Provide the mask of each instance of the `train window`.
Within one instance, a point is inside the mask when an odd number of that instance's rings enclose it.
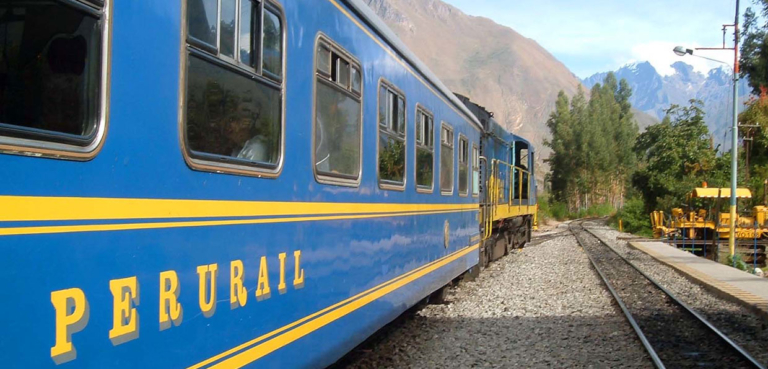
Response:
[[[263,31],[262,35],[263,53],[263,70],[267,76],[279,79],[282,78],[282,26],[280,18],[275,12],[269,9],[265,9],[263,17]]]
[[[250,0],[240,0],[239,7],[237,0],[189,0],[188,21],[189,25],[185,105],[184,141],[188,163],[195,169],[230,172],[253,175],[274,176],[279,172],[283,148],[283,84],[279,77],[282,76],[282,27],[277,7],[267,2],[261,3]],[[200,21],[219,11],[221,21],[209,33],[220,36],[219,45],[207,44],[201,46]],[[270,18],[275,28],[264,27],[262,38],[264,67],[261,71],[253,61],[258,57],[253,32],[259,30],[258,20]]]
[[[528,199],[528,182],[530,177],[529,166],[529,151],[527,143],[517,141],[515,147],[515,164],[517,168],[515,170],[515,176],[513,180],[513,199]]]
[[[452,194],[454,186],[454,136],[452,127],[443,122],[441,130],[440,170],[440,188],[442,194]]]
[[[480,183],[479,179],[480,165],[479,151],[477,146],[473,142],[472,147],[472,193],[473,197],[479,196]]]
[[[239,45],[240,53],[239,58],[242,63],[249,66],[253,66],[253,58],[252,54],[253,46],[253,27],[249,26],[241,26],[239,30],[240,34]],[[241,0],[241,7],[240,11],[241,17],[240,21],[242,25],[249,25],[256,26],[253,22],[253,15],[254,9],[253,2],[249,0]]]
[[[405,100],[403,94],[390,84],[382,80],[380,85],[379,108],[378,157],[378,165],[379,183],[384,188],[403,189],[405,182],[406,161],[405,108]]]
[[[347,89],[349,88],[350,71],[350,67],[349,63],[337,55],[333,59],[333,68],[332,79],[339,84],[342,88]]]
[[[415,157],[416,187],[417,191],[422,192],[432,192],[434,181],[434,148],[433,117],[431,113],[417,105],[416,116],[416,153]]]
[[[352,186],[359,184],[362,159],[362,128],[361,91],[357,91],[349,87],[349,72],[350,66],[360,71],[360,64],[341,48],[324,37],[320,37],[316,46],[317,66],[315,89],[314,152],[314,171],[319,182],[324,183]]]
[[[202,46],[216,49],[217,32],[218,28],[216,24],[218,17],[218,0],[188,0],[188,34],[190,41]]]
[[[469,176],[468,168],[469,158],[469,149],[468,142],[467,138],[460,134],[459,141],[458,155],[459,161],[459,176],[458,181],[459,195],[465,196],[468,194]]]
[[[318,73],[321,73],[327,76],[331,76],[331,61],[330,63],[331,56],[331,52],[326,46],[321,44],[317,47],[316,54],[317,69]]]
[[[44,149],[48,152],[66,151],[56,156],[79,158],[92,157],[100,143],[104,130],[106,96],[105,73],[107,23],[105,5],[75,1],[8,1],[0,3],[0,137],[0,146],[12,152],[26,152]]]
[[[351,79],[352,85],[352,90],[357,93],[361,93],[362,83],[362,77],[359,70],[357,68],[353,68],[351,69],[352,75]]]
[[[389,105],[388,101],[389,97],[388,90],[383,84],[379,86],[379,91],[378,100],[379,98],[378,107],[378,122],[380,126],[386,127],[388,123],[391,119],[387,117],[392,111],[388,109]]]
[[[236,0],[221,0],[220,25],[220,50],[221,54],[234,59],[235,45],[235,39],[236,17],[237,12],[236,5]]]

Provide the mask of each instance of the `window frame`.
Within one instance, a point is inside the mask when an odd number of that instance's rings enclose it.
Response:
[[[477,198],[479,197],[480,181],[480,155],[479,148],[475,142],[471,143],[472,160],[471,167],[470,186],[472,197]],[[478,182],[476,187],[474,184],[474,176],[475,170],[478,174]]]
[[[187,165],[192,169],[198,171],[266,178],[277,178],[284,168],[286,127],[285,122],[287,77],[285,78],[287,54],[287,41],[286,18],[282,5],[272,0],[236,0],[236,24],[234,49],[235,59],[220,54],[220,33],[221,0],[217,0],[219,5],[217,21],[216,50],[212,50],[208,44],[189,36],[187,0],[182,3],[182,31],[180,57],[179,133],[181,151]],[[278,159],[275,164],[269,164],[232,158],[227,159],[217,154],[193,152],[188,144],[186,124],[187,120],[187,82],[189,57],[196,57],[212,63],[232,73],[251,78],[254,83],[264,84],[278,88],[280,95],[280,133]],[[262,75],[262,53],[263,13],[265,8],[277,14],[281,21],[281,41],[282,55],[281,65],[283,78],[279,80]],[[259,16],[258,34],[259,42],[254,42],[255,35],[251,35],[252,65],[241,63],[240,56],[241,1],[252,1],[255,6],[251,10]],[[254,47],[258,47],[257,52],[252,51]]]
[[[451,166],[451,190],[444,190],[441,183],[440,187],[441,195],[448,196],[452,196],[456,187],[456,181],[457,177],[455,176],[456,168],[455,151],[456,149],[454,128],[449,124],[444,121],[441,121],[440,142],[440,155],[442,161],[442,152],[444,145],[442,134],[442,130],[446,129],[450,132],[451,136],[451,140],[450,147],[454,152],[451,156],[452,161]],[[440,172],[442,176],[442,165],[440,165]]]
[[[364,116],[363,112],[365,86],[362,65],[360,61],[354,56],[323,32],[318,32],[312,50],[313,59],[312,80],[312,114],[311,145],[310,149],[311,153],[311,165],[314,177],[317,182],[321,184],[349,187],[357,187],[361,184],[363,171],[363,159],[364,153],[363,149],[364,129]],[[350,78],[351,76],[351,68],[356,67],[361,74],[361,83],[359,92],[353,91],[351,87],[351,79],[348,90],[344,90],[339,84],[329,79],[327,85],[340,90],[350,95],[359,99],[360,105],[360,121],[359,125],[360,129],[359,162],[358,172],[356,176],[338,175],[318,172],[316,164],[315,139],[317,124],[317,87],[318,83],[326,83],[318,81],[319,75],[318,68],[317,51],[321,44],[324,44],[329,50],[330,65],[328,79],[333,75],[333,53],[345,58],[350,63]]]
[[[417,103],[416,105],[414,119],[414,181],[416,192],[426,194],[434,193],[435,184],[436,160],[434,140],[435,136],[434,123],[434,114],[421,104]],[[417,164],[418,154],[418,149],[421,147],[425,147],[425,145],[420,145],[417,140],[418,137],[417,132],[421,123],[416,121],[420,113],[431,118],[432,126],[432,145],[431,149],[432,155],[432,177],[431,186],[427,187],[418,184],[416,171],[418,168]],[[425,134],[424,138],[426,138]]]
[[[0,131],[0,153],[14,155],[30,156],[79,161],[88,161],[96,157],[103,147],[109,124],[109,102],[111,82],[111,48],[113,21],[113,5],[112,0],[59,0],[55,2],[63,6],[68,6],[82,12],[88,13],[98,18],[101,25],[100,35],[101,39],[99,60],[100,64],[100,76],[98,98],[98,112],[95,116],[95,124],[93,130],[92,137],[86,138],[82,135],[84,146],[45,138],[50,137],[66,138],[74,135],[50,131],[41,132],[37,137],[21,138],[2,134],[5,131],[12,131],[16,125],[8,124],[9,128]],[[28,132],[23,127],[21,131]]]
[[[409,167],[407,154],[408,130],[407,99],[405,94],[402,90],[398,88],[392,83],[382,77],[378,80],[376,114],[377,118],[376,129],[377,134],[376,139],[376,169],[377,181],[380,189],[385,190],[400,191],[404,191],[406,187]],[[402,133],[402,137],[395,137],[395,139],[401,138],[404,146],[404,158],[403,179],[402,183],[394,181],[382,179],[380,173],[379,153],[382,130],[384,128],[390,129],[390,127],[382,127],[378,119],[381,97],[381,88],[387,89],[388,95],[390,91],[403,99],[403,112],[404,118],[403,123],[405,126]],[[400,134],[396,131],[389,131],[397,136]],[[400,117],[392,116],[394,122]],[[392,103],[397,104],[398,100]]]
[[[462,152],[463,150],[466,157],[464,164],[467,168],[466,178],[467,180],[467,186],[466,191],[462,192],[460,186],[461,185],[457,185],[458,189],[458,193],[460,197],[467,197],[470,192],[470,186],[471,188],[470,179],[471,179],[470,172],[470,167],[469,162],[470,156],[469,152],[470,148],[469,139],[462,133],[460,133],[458,139],[458,150],[456,150],[457,154],[457,171],[459,175],[457,175],[457,181],[460,181],[460,173],[462,164]],[[466,144],[466,150],[463,149],[462,142]]]

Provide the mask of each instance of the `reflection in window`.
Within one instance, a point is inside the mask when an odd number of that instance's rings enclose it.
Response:
[[[221,0],[221,22],[220,26],[221,30],[220,35],[220,54],[233,58],[234,58],[235,42],[236,14],[236,0]]]
[[[215,48],[216,46],[218,7],[218,0],[188,0],[188,30],[189,36],[193,38],[209,45]]]
[[[318,57],[316,79],[315,125],[314,150],[315,170],[320,175],[352,180],[358,179],[360,174],[362,121],[360,93],[350,90],[348,81],[349,75],[347,71],[345,83],[341,83],[342,75],[338,73],[338,65],[350,66],[351,60],[347,57],[342,55],[340,51],[321,41],[317,44],[316,57]]]
[[[469,182],[468,173],[468,140],[464,137],[460,137],[459,142],[459,150],[458,154],[459,158],[459,194],[467,195],[468,191],[468,180]]]
[[[379,107],[380,117],[379,130],[378,156],[379,166],[379,176],[380,182],[387,184],[404,185],[406,156],[405,143],[405,102],[404,97],[393,89],[382,83],[380,91],[379,104],[385,104],[383,111],[381,106]]]
[[[238,165],[264,167],[275,170],[280,160],[282,139],[282,83],[273,76],[282,76],[282,28],[279,17],[272,7],[266,3],[259,6],[258,0],[188,0],[189,45],[188,49],[185,139],[190,154],[196,158],[217,162],[233,163]],[[271,80],[263,78],[258,67],[259,39],[264,47],[264,74],[270,76]],[[266,22],[263,35],[253,34],[260,29],[259,23],[262,19]]]
[[[253,66],[252,54],[253,40],[252,36],[253,4],[251,0],[241,0],[241,9],[240,13],[241,17],[240,37],[239,42],[240,55],[239,57],[241,62],[249,66]]]
[[[448,125],[443,125],[441,129],[441,139],[440,162],[440,187],[442,192],[449,193],[453,191],[454,173],[454,140],[453,131]]]
[[[361,93],[362,83],[362,78],[360,72],[357,68],[352,68],[351,73],[352,71],[352,90],[357,93]]]
[[[433,168],[434,170],[434,144],[433,121],[433,117],[428,113],[419,108],[417,110],[416,121],[416,186],[424,188],[431,189],[433,185],[434,179]]]
[[[263,70],[277,77],[282,77],[282,41],[281,34],[282,34],[280,18],[276,14],[269,10],[265,9],[264,13],[263,34]]]
[[[317,62],[317,68],[318,72],[327,75],[331,75],[331,53],[329,49],[322,45],[317,48],[316,54]]]
[[[358,176],[360,169],[360,138],[361,120],[360,101],[329,84],[325,82],[318,82],[317,87],[317,102],[315,140],[315,155],[317,172],[324,174],[344,176],[354,178]]]
[[[0,131],[3,135],[26,138],[34,138],[86,146],[93,140],[100,115],[101,71],[101,28],[98,16],[77,10],[60,2],[0,2]]]
[[[349,78],[350,70],[348,62],[338,55],[332,55],[332,73],[331,77],[333,81],[337,82],[343,89],[348,89],[349,85]]]
[[[479,152],[477,147],[474,143],[472,146],[472,192],[473,196],[479,196],[479,189],[480,185],[479,181],[479,171],[480,165]]]
[[[187,140],[190,150],[197,154],[207,154],[216,160],[238,159],[244,161],[275,165],[278,163],[281,127],[280,89],[263,83],[256,83],[249,77],[191,55],[188,63],[187,94]]]

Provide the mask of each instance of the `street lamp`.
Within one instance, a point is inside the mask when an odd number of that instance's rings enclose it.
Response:
[[[739,69],[738,51],[739,39],[739,30],[738,26],[739,20],[739,0],[736,0],[735,20],[733,24],[727,25],[723,25],[723,46],[719,48],[695,48],[695,50],[733,50],[734,54],[733,81],[733,118],[732,133],[731,166],[731,191],[730,204],[729,249],[732,260],[735,253],[735,234],[736,212],[737,199],[736,195],[737,181],[737,166],[738,122],[738,91]],[[731,48],[725,48],[725,32],[728,27],[734,27],[734,46]],[[672,50],[676,55],[681,56],[688,54],[693,55],[694,50],[685,48],[681,46],[677,46]],[[724,62],[697,55],[695,56],[725,64]]]
[[[693,51],[694,50],[685,48],[682,46],[676,46],[673,50],[674,53],[679,56],[683,56],[687,54],[693,55]]]

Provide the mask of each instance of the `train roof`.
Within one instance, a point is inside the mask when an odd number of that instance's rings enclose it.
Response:
[[[421,62],[380,18],[376,14],[363,0],[342,0],[347,4],[363,19],[394,49],[436,88],[457,108],[463,113],[474,123],[481,129],[482,125],[476,116],[439,80],[429,69],[426,65]]]
[[[494,114],[486,109],[486,108],[472,101],[467,97],[457,93],[455,93],[459,100],[468,107],[473,114],[479,119],[483,128],[484,132],[493,136],[500,140],[509,144],[513,142],[523,142],[529,150],[533,151],[533,147],[528,140],[512,133],[507,130],[493,118]]]

